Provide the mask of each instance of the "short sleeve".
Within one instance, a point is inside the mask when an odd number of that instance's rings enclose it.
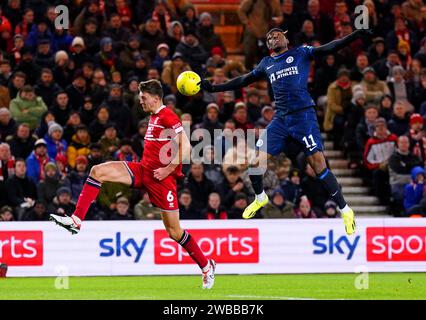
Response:
[[[255,76],[260,76],[265,74],[265,58],[263,58],[257,66],[252,70],[252,74]]]
[[[166,129],[173,129],[175,133],[176,134],[181,133],[179,132],[183,131],[183,127],[181,122],[179,118],[173,111],[168,109],[167,111],[162,118],[162,124],[165,128]]]

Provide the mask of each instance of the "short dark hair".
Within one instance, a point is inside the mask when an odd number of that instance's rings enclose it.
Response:
[[[53,75],[53,73],[51,69],[47,68],[43,68],[41,71],[41,74],[46,73],[52,75]]]
[[[16,71],[18,72],[15,72],[12,76],[13,79],[17,77],[23,78],[26,79],[27,77],[25,73],[21,71]]]
[[[161,98],[162,100],[163,96],[163,91],[162,86],[160,81],[153,79],[151,80],[150,80],[142,82],[139,83],[139,90],[142,92],[146,92],[152,95],[155,95]]]
[[[14,168],[16,168],[16,166],[19,162],[23,162],[26,166],[26,160],[23,158],[16,158],[14,164]]]
[[[34,88],[30,85],[24,85],[22,89],[21,88],[21,92],[34,92]]]

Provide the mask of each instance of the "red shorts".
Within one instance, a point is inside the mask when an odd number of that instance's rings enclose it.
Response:
[[[133,162],[124,162],[132,179],[132,187],[139,189],[143,187],[147,190],[150,200],[153,205],[165,211],[178,211],[177,186],[176,178],[170,175],[161,181],[153,177],[153,172],[143,167],[141,163]]]

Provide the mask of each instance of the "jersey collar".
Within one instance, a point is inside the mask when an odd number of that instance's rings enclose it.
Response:
[[[167,106],[163,105],[153,114],[158,114],[162,109],[167,108],[165,107]]]
[[[289,49],[281,54],[276,56],[271,56],[274,60],[275,58],[275,60],[280,58],[287,54],[295,48],[291,48],[293,49]]]

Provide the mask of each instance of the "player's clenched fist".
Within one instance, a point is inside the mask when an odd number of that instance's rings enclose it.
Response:
[[[213,86],[210,81],[206,80],[201,80],[199,84],[201,88],[202,89],[208,92],[213,92]]]

